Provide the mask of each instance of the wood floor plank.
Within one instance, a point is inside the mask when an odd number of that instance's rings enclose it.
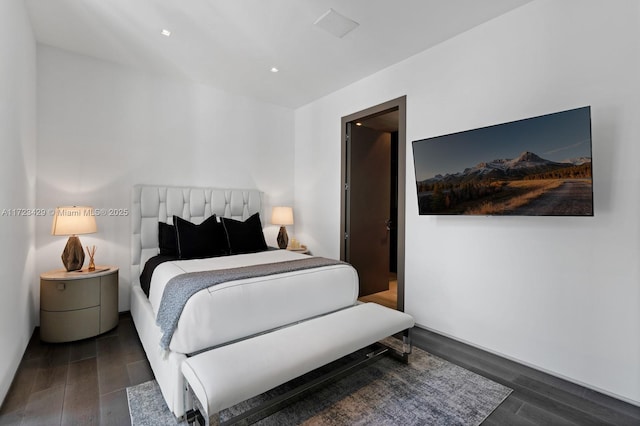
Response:
[[[88,386],[84,383],[77,383],[79,384],[67,385],[63,405],[63,409],[61,421],[61,425],[69,426],[100,425],[100,404],[97,386]]]
[[[450,339],[434,339],[432,334],[424,335],[421,331],[414,331],[413,336],[414,343],[419,347],[433,354],[491,379],[499,383],[506,385],[516,379],[521,373],[510,365],[502,362],[496,358],[488,357],[476,349],[471,350],[458,342],[454,342]]]
[[[62,417],[62,425],[95,425],[99,424],[100,419],[97,365],[96,357],[70,363],[68,377],[65,392]]]
[[[41,360],[36,379],[32,392],[36,392],[47,389],[60,386],[64,386],[66,379],[70,357],[70,345],[65,343],[63,344],[50,344],[43,346],[43,350]]]
[[[83,360],[73,362],[69,364],[69,370],[67,378],[67,384],[89,383],[97,385],[98,376],[97,373],[97,358],[88,358]]]
[[[518,410],[518,418],[526,420],[533,424],[540,425],[568,426],[585,425],[588,423],[577,423],[570,420],[563,416],[558,415],[554,413],[528,403],[526,403]],[[591,424],[596,425],[599,423],[590,423]]]
[[[370,302],[377,303],[384,306],[388,307],[392,309],[397,309],[397,280],[394,276],[389,282],[389,290],[384,291],[361,297],[357,300],[364,302]]]
[[[22,360],[5,399],[0,410],[0,420],[8,422],[9,417],[14,418],[17,416],[22,417],[23,413],[33,389],[40,365],[40,358],[32,358]],[[6,424],[1,422],[0,424]]]
[[[105,366],[99,367],[98,374],[99,393],[101,396],[115,391],[122,390],[131,385],[126,367],[123,365],[110,364]]]
[[[100,426],[126,426],[131,424],[126,393],[126,389],[122,389],[105,395],[100,395]]]
[[[545,393],[540,393],[539,390],[523,386],[514,381],[510,386],[517,391],[517,395],[526,400],[527,413],[533,413],[534,419],[544,418],[543,413],[552,413],[548,417],[555,419],[557,417],[565,420],[570,423],[582,425],[586,426],[591,425],[595,426],[597,425],[610,424],[610,422],[598,418],[591,413],[585,412],[572,406],[570,402],[561,398],[557,399],[548,397]],[[548,421],[539,424],[554,424]],[[521,410],[521,415],[525,415]]]
[[[584,388],[582,396],[584,399],[606,407],[611,409],[618,413],[623,414],[632,420],[636,426],[640,425],[640,407],[632,405],[623,401],[601,393],[591,389]]]
[[[518,413],[525,403],[519,398],[512,394],[499,406],[493,411],[483,423],[483,426],[495,426],[510,425],[531,426],[536,424],[523,417],[519,417]]]
[[[57,365],[53,366],[47,366],[39,368],[33,390],[35,392],[65,385],[68,371],[68,365]]]
[[[76,342],[72,345],[70,345],[70,362],[73,362],[89,358],[95,358],[97,353],[96,340],[92,338]]]
[[[127,364],[127,370],[129,378],[130,386],[134,386],[151,380],[154,378],[153,372],[149,363],[146,359]]]
[[[129,329],[127,329],[118,335],[118,339],[120,343],[121,357],[125,363],[130,363],[140,361],[147,360],[146,355],[142,347],[138,336],[132,324]]]
[[[61,424],[61,419],[64,397],[65,385],[41,390],[31,394],[25,410],[22,426],[48,426]]]
[[[521,376],[515,382],[552,400],[561,401],[566,405],[570,405],[574,409],[579,412],[588,413],[589,417],[594,417],[603,423],[624,424],[632,424],[638,420],[629,416],[624,413],[620,413],[613,409],[568,392],[554,387],[549,386],[543,382],[538,381],[528,377]]]
[[[126,368],[125,356],[121,347],[121,343],[117,335],[97,340],[97,360],[99,393],[101,396],[107,394],[123,389],[130,385],[129,377]]]
[[[34,358],[41,358],[47,344],[40,340],[39,327],[36,327],[30,339],[24,354],[23,356],[23,360],[26,360]]]
[[[20,426],[22,423],[24,415],[24,411],[14,411],[8,412],[0,413],[0,426]]]

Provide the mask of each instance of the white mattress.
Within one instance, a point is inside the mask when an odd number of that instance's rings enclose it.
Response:
[[[354,305],[358,295],[358,277],[354,268],[346,264],[334,265],[224,283],[202,290],[191,297],[185,306],[170,344],[170,351],[188,354],[250,336],[299,321]],[[156,316],[166,283],[173,277],[183,273],[231,268],[304,258],[306,255],[284,250],[273,250],[257,253],[211,258],[166,262],[157,267],[152,277],[149,296],[152,312]]]

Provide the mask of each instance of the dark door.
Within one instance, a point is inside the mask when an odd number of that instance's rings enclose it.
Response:
[[[346,232],[347,246],[347,261],[353,265],[358,272],[360,283],[359,297],[389,289],[390,200],[391,146],[391,134],[364,127],[348,125],[346,130],[351,132],[347,142],[349,169],[347,197],[348,220]]]
[[[341,140],[341,184],[340,259],[353,263],[357,267],[362,283],[361,294],[386,290],[389,286],[390,272],[396,272],[397,286],[397,293],[393,291],[385,292],[382,297],[392,297],[398,310],[404,311],[405,215],[406,137],[406,97],[402,96],[341,118],[342,133]],[[359,133],[352,136],[350,128],[357,129],[356,123],[361,123],[361,127],[388,134],[391,141],[390,173],[385,170],[389,162],[378,166],[370,166],[362,170],[370,170],[368,174],[358,170],[358,162],[363,159],[369,162],[367,146],[356,145],[353,152],[349,140],[353,140],[354,145],[358,143]],[[386,192],[388,197],[379,201],[385,205],[376,214],[377,218],[368,210],[373,210],[374,197],[382,197]],[[385,248],[369,253],[372,248],[383,246],[385,242],[390,245],[388,252]],[[372,191],[374,187],[384,188],[388,183],[390,191]],[[369,232],[358,229],[365,226],[365,222],[369,222]],[[392,230],[387,234],[387,219],[391,219],[389,226]],[[359,235],[366,239],[372,243],[358,241]],[[382,211],[389,208],[389,203],[391,208],[386,215]],[[348,238],[349,233],[353,230],[355,234]],[[351,176],[355,175],[355,181],[351,182]],[[356,210],[352,213],[351,203]],[[348,185],[356,186],[349,190]],[[362,254],[356,253],[362,249]],[[374,179],[380,183],[373,183]]]

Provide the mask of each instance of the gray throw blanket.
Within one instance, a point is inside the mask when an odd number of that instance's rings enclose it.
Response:
[[[199,291],[218,284],[231,281],[246,279],[326,266],[341,264],[346,264],[337,260],[320,257],[310,257],[302,259],[218,270],[185,273],[171,278],[165,287],[156,320],[163,333],[160,344],[163,349],[167,350],[184,307],[190,297]]]

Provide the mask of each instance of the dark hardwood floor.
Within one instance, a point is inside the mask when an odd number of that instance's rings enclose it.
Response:
[[[119,326],[110,332],[95,338],[64,344],[48,344],[40,342],[37,328],[27,349],[10,390],[0,410],[0,425],[130,425],[125,388],[150,380],[153,376],[129,314],[125,313],[120,316]],[[551,376],[423,329],[416,329],[413,344],[438,356],[514,389],[513,393],[485,420],[484,425],[607,425],[640,425],[640,408]]]
[[[484,421],[483,425],[633,425],[640,426],[640,407],[629,404],[594,391],[503,358],[432,332],[418,328],[414,334],[414,344],[430,353],[513,389],[509,397]]]
[[[36,329],[24,355],[16,376],[0,410],[0,425],[130,425],[126,388],[152,379],[153,375],[139,340],[130,315],[126,313],[120,315],[118,326],[108,333],[92,338],[70,343],[49,344],[39,341],[39,329]]]

